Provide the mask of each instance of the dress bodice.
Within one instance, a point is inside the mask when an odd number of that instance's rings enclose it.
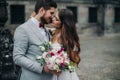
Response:
[[[62,45],[60,43],[56,42],[52,43],[52,48],[57,49],[61,49]]]

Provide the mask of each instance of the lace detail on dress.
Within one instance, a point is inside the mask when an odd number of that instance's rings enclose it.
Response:
[[[57,42],[53,42],[55,43],[52,43],[52,47],[55,48],[59,48],[63,46]]]
[[[59,76],[55,75],[54,74],[52,80],[80,80],[78,76],[77,75],[76,71],[75,71],[71,73],[68,71],[62,71],[60,75]]]

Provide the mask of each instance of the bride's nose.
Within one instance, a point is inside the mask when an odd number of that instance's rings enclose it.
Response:
[[[56,20],[54,19],[56,18],[52,17],[52,21]]]

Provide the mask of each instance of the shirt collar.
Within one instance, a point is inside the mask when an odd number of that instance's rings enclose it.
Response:
[[[39,26],[39,22],[40,23],[36,18],[32,17],[31,18],[31,19],[35,25]]]

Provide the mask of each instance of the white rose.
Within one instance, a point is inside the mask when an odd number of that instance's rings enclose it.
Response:
[[[41,50],[41,51],[45,51],[45,47],[41,46],[39,46]]]
[[[65,60],[65,63],[69,64],[69,60]]]
[[[49,45],[51,45],[51,41],[50,40]]]
[[[67,57],[66,58],[68,57],[67,53],[63,53],[63,57]]]
[[[45,60],[47,54],[49,53],[45,52],[44,52],[42,56]]]
[[[37,56],[37,59],[41,59],[43,57],[41,56]]]
[[[63,62],[63,58],[57,57],[55,61],[58,65],[59,64]]]
[[[71,66],[68,66],[68,67],[70,71],[74,71],[75,67]]]
[[[54,62],[56,58],[56,56],[53,56],[50,58],[49,59],[50,62]]]
[[[53,68],[53,70],[55,70],[59,69],[59,66],[58,65],[54,65]]]

